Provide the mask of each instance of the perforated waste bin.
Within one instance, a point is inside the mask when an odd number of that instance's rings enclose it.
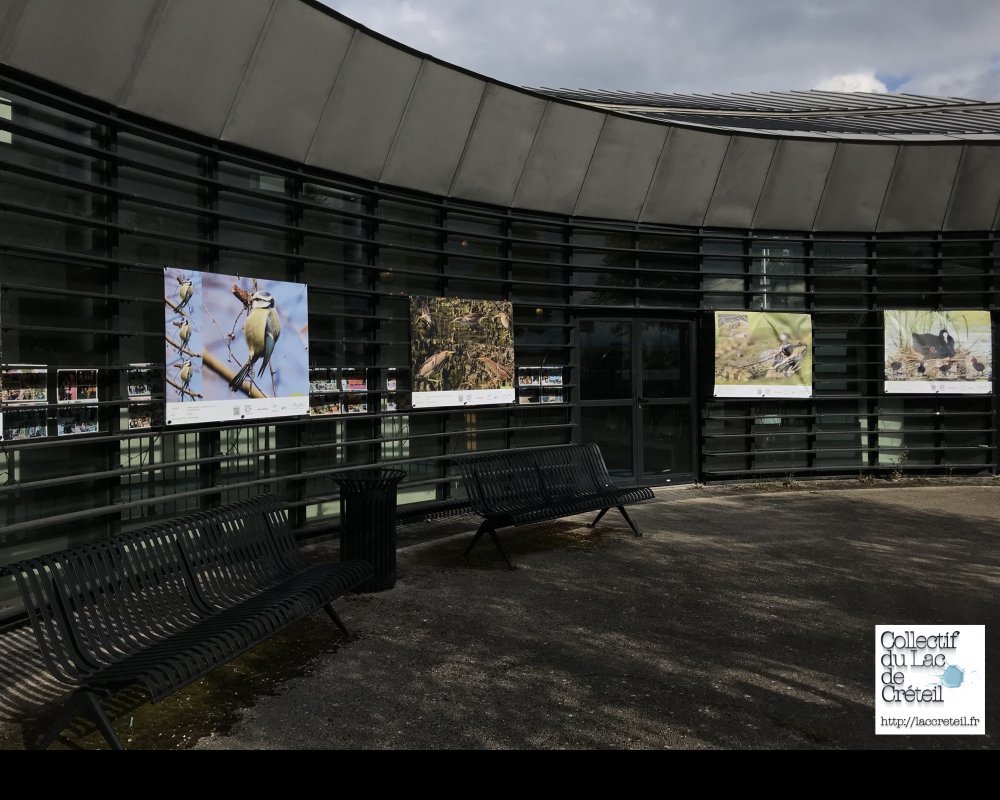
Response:
[[[404,471],[382,468],[369,468],[349,471],[332,476],[340,488],[341,508],[341,523],[340,542],[341,560],[364,559],[374,566],[375,576],[357,587],[355,591],[368,592],[392,589],[396,580],[396,531],[397,485],[405,476]]]

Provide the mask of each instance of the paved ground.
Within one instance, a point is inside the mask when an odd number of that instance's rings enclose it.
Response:
[[[338,604],[345,619],[361,636],[343,646],[325,618],[316,617],[192,689],[157,705],[125,702],[116,721],[136,748],[651,748],[998,748],[1000,683],[997,590],[1000,585],[1000,531],[996,522],[1000,485],[985,484],[765,492],[732,487],[668,489],[633,513],[646,538],[636,540],[613,512],[594,534],[577,518],[502,535],[520,569],[508,573],[490,542],[482,543],[467,561],[460,556],[465,537],[407,548],[400,553],[399,580],[393,591],[344,598]],[[876,737],[873,732],[874,625],[887,624],[987,624],[987,737]],[[7,747],[17,747],[44,723],[20,719],[29,691],[16,682],[0,688],[0,721],[7,717]],[[476,523],[466,518],[431,527],[469,532]],[[100,740],[69,736],[65,744],[93,746]]]

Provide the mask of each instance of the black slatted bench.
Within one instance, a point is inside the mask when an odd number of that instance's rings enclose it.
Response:
[[[366,561],[315,564],[306,562],[274,497],[265,496],[159,523],[138,531],[117,535],[107,542],[85,545],[10,565],[4,571],[12,574],[19,588],[47,668],[59,679],[78,686],[37,746],[44,750],[78,715],[92,720],[114,749],[123,749],[100,700],[123,688],[140,684],[154,703],[198,679],[319,609],[325,610],[346,638],[351,635],[330,602],[374,575]]]
[[[496,532],[500,528],[529,524],[594,511],[600,512],[589,527],[593,528],[610,508],[617,508],[637,537],[642,536],[623,506],[653,498],[652,489],[644,486],[618,487],[612,482],[598,445],[592,443],[584,445],[568,445],[533,451],[505,451],[455,460],[472,510],[485,518],[466,550],[466,556],[486,533],[490,535],[511,570],[515,568],[502,547]]]

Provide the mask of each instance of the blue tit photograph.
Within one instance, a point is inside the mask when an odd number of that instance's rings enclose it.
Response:
[[[202,273],[197,271],[168,267],[164,271],[164,328],[166,399],[168,403],[188,403],[202,401],[204,397],[202,386],[203,361],[202,356],[203,346],[201,333],[204,323]]]
[[[202,394],[207,401],[239,399],[267,399],[308,396],[309,388],[307,286],[296,283],[203,273],[201,277]]]

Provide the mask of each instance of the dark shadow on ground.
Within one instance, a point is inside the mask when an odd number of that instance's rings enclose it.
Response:
[[[147,703],[121,713],[116,724],[135,749],[199,746],[218,748],[748,748],[995,749],[998,699],[997,593],[1000,565],[995,515],[1000,488],[947,486],[863,491],[807,491],[762,495],[691,490],[666,492],[631,513],[647,537],[638,540],[611,514],[592,532],[585,517],[500,533],[518,570],[510,573],[490,541],[482,541],[467,560],[461,555],[476,524],[470,521],[467,536],[415,547],[400,554],[399,582],[393,591],[347,597],[338,603],[345,621],[363,635],[338,650],[339,636],[325,617],[316,616],[180,694],[154,706]],[[880,624],[986,624],[987,628],[987,736],[874,736],[874,626]],[[97,746],[99,738],[69,738],[73,746]],[[5,683],[0,715],[9,707]]]
[[[373,597],[368,621],[373,637],[319,673],[322,695],[291,736],[273,737],[285,701],[293,706],[308,682],[254,711],[221,746],[529,748],[679,747],[770,748],[995,748],[996,737],[876,737],[874,733],[874,627],[878,624],[986,624],[988,637],[986,675],[997,674],[996,589],[1000,579],[998,536],[992,516],[999,494],[993,487],[964,490],[923,488],[895,491],[813,492],[700,499],[695,491],[680,501],[637,507],[635,517],[648,536],[638,541],[614,518],[594,536],[578,521],[501,534],[519,571],[506,573],[494,548],[484,542],[466,563],[460,556],[465,540],[443,542],[408,555],[397,591]],[[1000,686],[987,680],[987,731],[993,726]],[[324,713],[327,699],[339,713]]]

